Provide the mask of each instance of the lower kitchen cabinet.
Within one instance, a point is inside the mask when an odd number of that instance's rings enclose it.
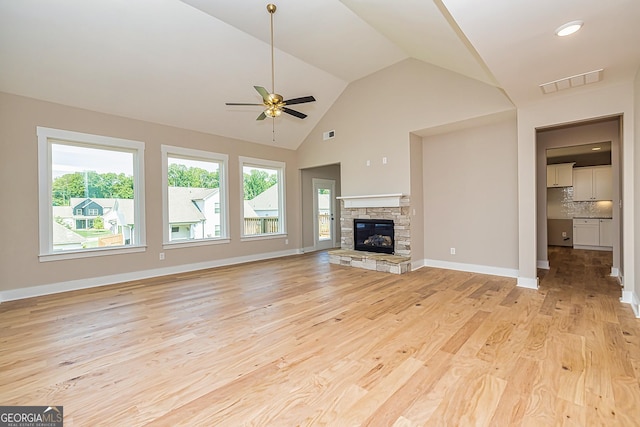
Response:
[[[591,246],[599,246],[599,219],[573,219],[573,241],[574,245]]]
[[[612,247],[613,245],[613,224],[612,219],[599,219],[599,246],[603,246]]]
[[[613,245],[613,238],[612,219],[580,218],[573,218],[573,247],[588,246],[594,249],[610,250]]]

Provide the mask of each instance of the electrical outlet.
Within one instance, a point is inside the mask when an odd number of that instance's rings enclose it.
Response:
[[[450,248],[450,253],[451,255],[455,255],[456,253],[456,249],[454,248]]]
[[[285,239],[285,245],[288,245],[289,244],[289,240],[287,239]]]
[[[164,254],[163,252],[159,254],[159,258],[160,260],[164,260],[165,258],[165,252]]]
[[[563,231],[562,234],[562,236],[563,238],[567,237],[567,232]]]
[[[382,160],[382,164],[387,164],[387,157],[383,157]]]

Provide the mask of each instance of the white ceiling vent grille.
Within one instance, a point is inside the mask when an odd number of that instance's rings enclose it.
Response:
[[[601,81],[603,76],[603,69],[596,70],[573,76],[568,77],[550,82],[539,85],[544,95],[562,90],[581,86]]]

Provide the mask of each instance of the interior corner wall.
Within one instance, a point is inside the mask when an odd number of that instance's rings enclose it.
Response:
[[[408,195],[411,191],[409,133],[414,131],[513,109],[510,100],[497,88],[415,59],[407,59],[349,84],[344,91],[298,149],[298,159],[301,168],[341,163],[342,195],[347,196],[402,193]],[[323,140],[323,132],[335,129],[335,139]]]
[[[559,125],[565,123],[575,123],[596,118],[623,115],[623,128],[621,137],[623,154],[622,171],[623,228],[626,239],[622,242],[625,291],[629,291],[634,283],[635,240],[634,189],[634,182],[638,179],[634,171],[634,121],[633,96],[634,90],[632,82],[601,87],[586,87],[572,90],[565,94],[560,93],[551,95],[545,101],[518,107],[518,191],[519,241],[518,246],[519,284],[526,285],[537,283],[537,206],[536,196],[537,192],[536,129]]]
[[[632,121],[634,125],[633,146],[635,151],[633,154],[629,153],[629,157],[634,156],[634,160],[632,166],[635,172],[634,179],[635,189],[634,196],[635,228],[634,239],[635,241],[633,263],[640,268],[640,67],[636,74],[634,84],[634,112]],[[629,291],[633,292],[633,299],[635,302],[635,314],[640,317],[640,272],[636,271],[633,281],[633,287],[629,286]],[[625,278],[625,290],[628,287]],[[627,154],[625,151],[625,160]],[[624,255],[626,260],[626,253]]]
[[[315,246],[314,229],[314,223],[313,200],[314,196],[313,185],[313,178],[336,180],[335,195],[338,198],[341,194],[341,187],[340,164],[329,165],[301,170],[301,202],[302,244],[301,246],[303,250],[310,250]],[[339,243],[341,240],[341,231],[337,221],[334,221],[335,233],[335,241]],[[334,207],[334,217],[339,219],[339,202]]]
[[[300,242],[299,175],[295,151],[247,142],[85,110],[8,94],[0,93],[0,144],[1,156],[0,179],[2,179],[0,221],[3,225],[3,243],[0,247],[0,292],[65,282],[79,283],[79,287],[93,279],[117,274],[133,276],[154,272],[167,273],[194,265],[206,265],[227,260],[244,260],[261,259],[272,254],[295,252],[300,248],[287,242]],[[38,167],[36,126],[46,127],[141,141],[145,143],[145,198],[147,247],[144,252],[48,262],[39,262],[38,213]],[[184,147],[227,154],[229,158],[228,173],[230,243],[192,247],[163,248],[161,153],[161,144]],[[241,191],[239,156],[244,156],[286,162],[286,215],[288,235],[280,238],[246,241],[240,241],[242,190]],[[165,260],[159,261],[159,252],[165,252]]]
[[[517,134],[515,118],[505,121],[423,138],[424,212],[424,227],[425,255],[428,265],[447,263],[463,266],[477,266],[468,270],[488,272],[490,268],[516,272],[518,265],[517,250],[518,246],[517,173],[516,163],[517,155]],[[451,248],[455,248],[455,254],[451,254]]]
[[[423,146],[422,137],[411,133],[410,138],[410,156],[411,178],[411,190],[410,194],[411,208],[410,216],[411,232],[411,248],[412,268],[416,268],[422,266],[424,259],[425,240],[424,231],[424,188],[423,165]]]

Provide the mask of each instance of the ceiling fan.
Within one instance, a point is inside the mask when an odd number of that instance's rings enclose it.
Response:
[[[262,106],[267,108],[255,120],[263,120],[267,117],[274,118],[280,116],[283,112],[298,118],[303,119],[308,116],[304,113],[291,109],[286,106],[290,105],[301,104],[315,101],[314,96],[308,96],[284,100],[282,95],[275,93],[274,82],[274,54],[273,31],[273,16],[277,7],[273,4],[267,4],[267,10],[270,15],[271,31],[271,63],[272,91],[270,94],[264,87],[258,86],[254,86],[257,92],[261,95],[263,100],[262,104],[250,103],[226,103],[227,106]]]

